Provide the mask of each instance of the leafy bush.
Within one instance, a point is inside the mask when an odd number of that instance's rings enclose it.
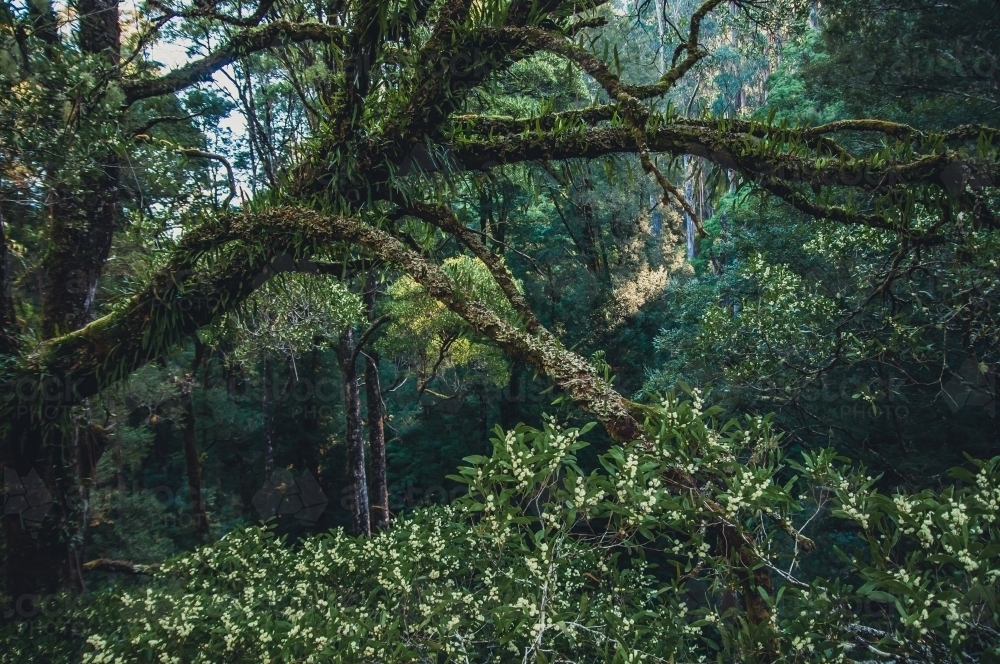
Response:
[[[995,516],[1000,494],[1000,457],[952,473],[963,485],[911,495],[885,496],[875,488],[876,480],[828,451],[805,454],[800,461],[783,458],[769,416],[719,422],[719,408],[707,408],[697,389],[687,401],[668,394],[647,419],[646,440],[613,448],[599,458],[602,468],[586,474],[575,461],[587,429],[562,428],[552,417],[539,429],[521,425],[506,433],[497,428],[491,457],[471,457],[453,478],[469,485],[469,494],[448,507],[421,509],[368,541],[335,531],[290,546],[264,527],[244,528],[162,567],[150,585],[105,594],[86,608],[84,662],[303,662],[498,661],[573,662],[756,661],[849,661],[897,658],[935,662],[995,656],[1000,645],[994,630],[997,579],[1000,574]],[[855,579],[796,579],[797,564],[812,544],[801,531],[826,511],[855,524],[869,555],[849,561]],[[763,599],[765,620],[753,624],[746,607]]]

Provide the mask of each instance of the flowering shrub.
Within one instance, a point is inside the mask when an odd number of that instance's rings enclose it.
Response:
[[[669,394],[647,418],[646,440],[612,448],[600,458],[601,469],[585,473],[575,458],[588,428],[564,428],[552,417],[539,429],[523,426],[496,435],[491,457],[469,457],[454,479],[468,485],[469,493],[448,507],[419,510],[368,541],[335,531],[289,546],[265,528],[246,528],[164,565],[151,585],[109,593],[88,608],[92,615],[83,655],[84,662],[280,662],[530,661],[534,662],[845,661],[963,661],[997,656],[995,601],[1000,566],[995,517],[1000,494],[1000,457],[952,474],[963,486],[890,497],[874,489],[876,479],[848,468],[830,451],[808,453],[799,461],[783,458],[768,416],[721,422],[696,389],[688,400]],[[797,579],[797,563],[814,544],[802,533],[823,512],[856,522],[869,555],[849,560],[854,580]]]

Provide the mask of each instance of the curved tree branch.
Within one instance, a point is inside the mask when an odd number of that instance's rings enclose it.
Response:
[[[308,41],[340,43],[346,33],[343,28],[316,22],[295,23],[281,19],[263,26],[248,29],[237,34],[214,52],[157,78],[122,81],[121,85],[127,106],[140,100],[177,92],[198,83],[209,80],[216,72],[234,62],[240,57],[286,43],[296,43]]]
[[[362,335],[358,338],[351,359],[352,363],[356,361],[363,348],[367,343],[373,334],[377,331],[379,327],[391,320],[391,315],[385,314],[372,322]]]
[[[225,156],[193,148],[184,148],[180,150],[185,156],[190,157],[202,158],[217,161],[223,164],[226,170],[229,194],[224,200],[222,204],[222,209],[227,209],[229,205],[237,193],[235,176],[233,168],[230,162]]]
[[[502,319],[482,303],[462,298],[444,271],[385,232],[354,219],[324,216],[304,209],[284,208],[253,214],[227,215],[192,230],[185,236],[169,265],[125,306],[79,330],[40,344],[24,363],[22,375],[59,377],[72,387],[66,393],[78,402],[181,344],[186,337],[243,301],[265,278],[261,276],[272,258],[279,254],[308,255],[325,251],[333,243],[344,242],[363,246],[387,262],[404,270],[432,296],[464,319],[478,333],[489,338],[503,350],[529,364],[547,376],[579,406],[601,420],[611,436],[625,442],[642,438],[642,428],[633,415],[634,406],[601,378],[587,360],[569,350],[540,325],[533,334]],[[210,254],[214,265],[210,274],[202,265]]]
[[[911,160],[897,163],[868,159],[856,159],[844,162],[783,151],[776,153],[768,143],[749,135],[701,126],[683,121],[676,121],[645,128],[649,152],[699,156],[722,168],[738,170],[752,179],[768,178],[791,183],[803,183],[815,186],[837,186],[883,192],[899,185],[925,185],[951,191],[970,182],[990,184],[1000,182],[1000,164],[992,163],[969,164],[956,151],[948,150],[915,157]],[[529,161],[581,158],[590,159],[608,155],[638,152],[640,147],[634,131],[629,126],[604,126],[477,138],[463,137],[446,146],[455,160],[467,169],[484,170],[494,166]]]
[[[541,325],[514,282],[513,276],[501,259],[487,248],[476,232],[464,226],[457,218],[451,210],[445,207],[416,202],[412,204],[410,212],[415,216],[436,226],[447,233],[454,235],[484,263],[498,285],[513,307],[525,320],[526,329],[531,333],[537,332]]]
[[[216,11],[214,2],[196,5],[195,9],[187,11],[177,11],[170,8],[158,0],[149,0],[149,4],[171,18],[175,17],[188,19],[215,20],[225,24],[243,27],[253,27],[258,25],[274,4],[274,0],[262,0],[253,14],[246,18],[235,17]]]

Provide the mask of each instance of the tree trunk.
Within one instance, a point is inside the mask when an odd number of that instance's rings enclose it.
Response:
[[[6,594],[16,601],[23,596],[52,592],[67,584],[83,586],[80,565],[88,479],[81,474],[83,462],[96,464],[103,446],[93,444],[92,428],[83,424],[84,436],[71,419],[72,383],[68,376],[61,380],[53,376],[34,385],[40,388],[34,399],[18,399],[17,413],[4,432],[2,455],[6,483],[20,486],[30,507],[17,518],[9,514],[4,516]],[[93,167],[80,174],[79,196],[60,184],[53,186],[50,231],[51,245],[41,265],[50,282],[42,303],[42,337],[48,339],[83,326],[90,317],[98,280],[110,251],[118,202],[118,157],[109,149]],[[106,56],[112,79],[119,76],[120,32],[118,4],[115,0],[81,0],[79,41],[82,52]],[[36,12],[45,41],[55,43],[60,38],[55,30],[47,31],[52,11]],[[30,503],[44,498],[53,501],[48,509]],[[58,163],[50,168],[56,182],[60,179]],[[52,399],[47,385],[60,394]]]
[[[600,224],[594,218],[593,204],[588,201],[581,206],[583,219],[583,226],[582,239],[585,250],[585,259],[589,271],[599,277],[604,274],[604,266],[602,266],[602,253]],[[586,188],[589,194],[591,188],[589,182],[585,181]]]
[[[0,206],[0,354],[12,354],[16,347],[15,337],[16,331],[16,321],[13,308],[13,303],[9,293],[8,282],[8,254],[5,235],[5,231],[2,206]]]
[[[666,72],[666,52],[667,46],[665,36],[665,13],[664,0],[654,0],[654,6],[657,16],[657,26],[658,42],[657,46],[658,54],[658,69],[661,76]]]
[[[0,435],[0,463],[3,467],[4,519],[4,596],[15,602],[26,602],[22,611],[30,611],[40,597],[65,588],[84,589],[82,574],[82,549],[90,486],[107,443],[106,433],[99,427],[74,420],[63,399],[70,383],[51,376],[37,384],[18,383],[18,402],[7,411],[11,416]],[[34,398],[25,398],[27,392],[34,392]]]
[[[506,394],[501,404],[500,413],[501,426],[506,430],[513,428],[517,423],[519,415],[519,404],[522,399],[520,391],[520,383],[522,370],[524,365],[520,360],[514,359],[511,365],[510,374]]]
[[[201,462],[196,443],[196,419],[192,394],[198,367],[201,362],[204,346],[196,340],[196,350],[190,373],[183,379],[181,391],[181,401],[183,409],[182,421],[185,461],[192,515],[194,519],[195,533],[199,535],[207,535],[209,531],[209,524],[205,507],[202,486]]]
[[[166,473],[167,467],[167,459],[169,454],[172,437],[172,424],[170,420],[162,416],[162,412],[154,412],[151,415],[147,423],[153,433],[153,461],[158,469],[162,473]]]
[[[377,351],[369,350],[366,357],[365,372],[367,415],[369,431],[370,460],[372,473],[371,506],[373,525],[376,529],[385,530],[389,525],[390,511],[387,484],[387,468],[384,425],[384,410],[382,400],[378,365],[379,357]]]
[[[379,355],[372,347],[365,352],[365,376],[367,419],[369,434],[370,462],[372,475],[371,484],[371,517],[374,528],[381,530],[389,529],[390,512],[387,483],[387,468],[384,425],[384,408],[382,400],[379,371]],[[369,273],[369,287],[365,290],[364,297],[368,312],[369,322],[374,321],[378,286],[374,273]]]
[[[489,434],[489,421],[488,417],[489,413],[487,395],[487,386],[485,382],[485,377],[484,375],[476,387],[477,396],[479,401],[479,419],[480,431],[482,436],[482,440],[488,440]]]
[[[353,526],[355,534],[369,537],[371,533],[370,509],[365,464],[365,460],[358,379],[355,363],[353,329],[349,327],[339,336],[339,350],[340,366],[344,389],[344,400],[346,419],[347,470],[352,496],[351,506]]]
[[[272,363],[270,355],[265,353],[263,361],[263,379],[262,410],[263,420],[262,424],[264,447],[264,459],[265,481],[270,478],[274,470],[274,462],[275,452],[273,434],[273,388]]]
[[[62,521],[65,515],[64,505],[54,505],[45,522],[36,525],[25,523],[19,515],[4,515],[5,565],[5,595],[15,607],[27,601],[29,606],[35,605],[40,596],[51,593],[62,587],[69,576],[68,552],[59,528],[53,525]],[[25,460],[8,457],[4,468],[6,485],[9,491],[10,483],[9,474],[16,471],[19,475],[27,476],[28,468],[35,469],[35,464],[15,462]],[[52,475],[44,474],[40,476],[48,491],[55,485]],[[53,498],[62,497],[58,492]]]
[[[70,587],[85,593],[87,589],[82,574],[82,568],[84,555],[83,548],[86,536],[86,529],[89,512],[89,489],[95,468],[89,464],[89,445],[81,438],[87,434],[82,432],[80,422],[74,419],[72,426],[72,436],[70,450],[73,456],[66,461],[73,470],[74,484],[72,496],[76,509],[71,512],[77,542],[69,549],[70,559]]]
[[[49,338],[81,328],[90,319],[99,278],[110,252],[119,198],[119,158],[109,149],[97,163],[80,174],[81,183],[73,190],[59,184],[54,187],[50,236],[53,244],[42,263],[50,284],[43,301],[43,337]],[[80,0],[78,7],[80,22],[78,36],[80,48],[83,53],[102,56],[111,70],[111,77],[118,79],[121,42],[118,0]],[[61,175],[58,163],[53,174],[57,182]]]
[[[696,253],[696,229],[694,221],[688,213],[684,211],[685,229],[685,240],[686,256],[689,261],[694,260]],[[689,157],[684,156],[684,171],[687,179],[684,185],[684,192],[685,198],[689,201],[693,200],[693,190],[694,186],[691,171],[692,163]]]

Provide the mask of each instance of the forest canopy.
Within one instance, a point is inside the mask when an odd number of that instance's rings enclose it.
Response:
[[[722,0],[378,0],[0,1],[0,460],[4,472],[2,662],[427,662],[939,662],[1000,661],[1000,525],[996,371],[1000,349],[1000,4],[995,0],[830,0],[826,2]]]

